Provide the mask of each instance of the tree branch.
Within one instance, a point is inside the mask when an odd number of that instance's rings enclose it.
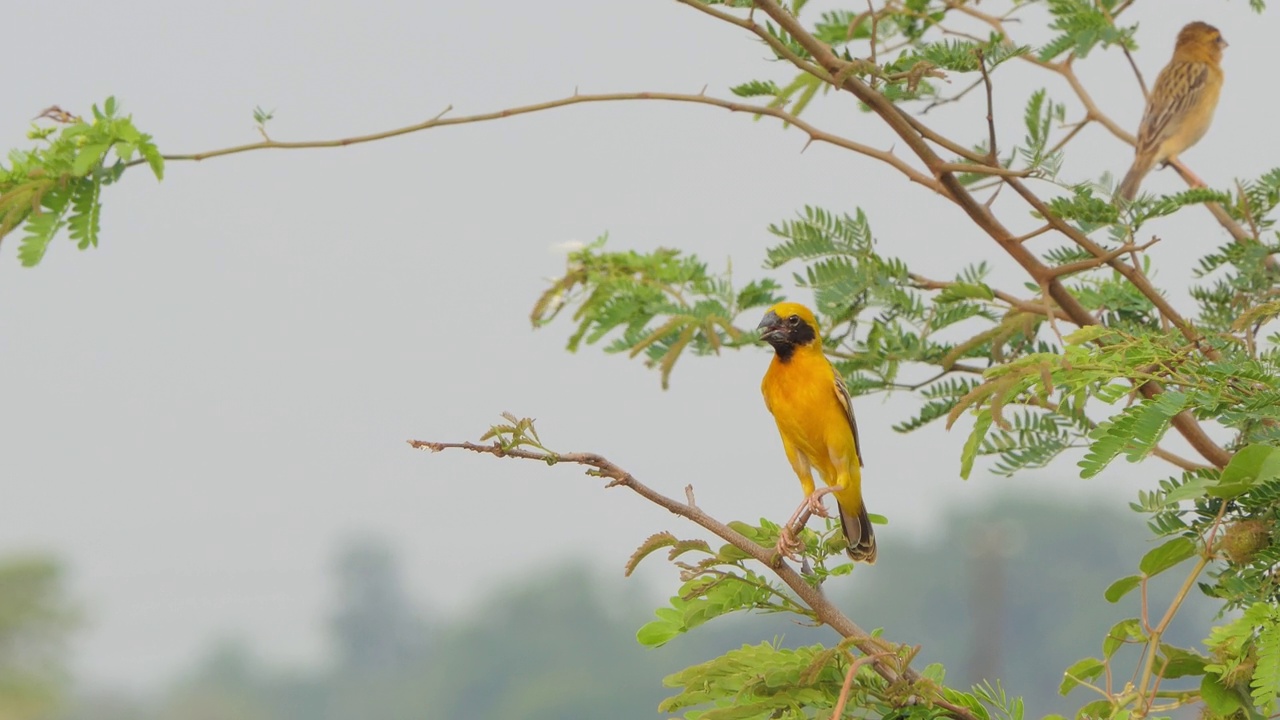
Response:
[[[898,668],[883,658],[895,650],[891,644],[872,636],[846,616],[786,562],[776,558],[774,550],[760,545],[694,506],[663,495],[637,480],[632,474],[602,456],[592,453],[571,453],[561,454],[503,447],[496,443],[487,445],[468,442],[454,443],[408,440],[410,447],[438,452],[450,449],[460,449],[501,458],[513,458],[539,461],[547,464],[570,463],[589,467],[588,475],[609,479],[608,487],[626,487],[647,500],[704,528],[770,569],[814,612],[818,619],[844,637],[869,658],[873,669],[887,682],[918,682],[923,678],[909,667]],[[947,709],[959,720],[979,720],[970,712],[938,697],[925,699]]]
[[[713,106],[736,112],[773,117],[796,127],[807,134],[810,140],[834,145],[881,161],[899,170],[910,180],[941,193],[941,186],[933,179],[914,168],[891,151],[880,150],[822,130],[793,114],[779,108],[741,103],[700,94],[649,92],[580,94],[560,99],[487,113],[448,118],[443,117],[451,108],[424,122],[370,134],[328,140],[296,141],[267,140],[197,153],[163,155],[166,161],[201,161],[224,156],[264,150],[294,150],[341,147],[378,141],[440,127],[490,121],[585,103],[633,101],[663,101]],[[145,159],[136,159],[127,166],[142,164]]]

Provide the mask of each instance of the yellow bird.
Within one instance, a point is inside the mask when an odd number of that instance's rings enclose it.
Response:
[[[877,552],[874,534],[861,496],[861,469],[863,464],[856,425],[847,388],[824,354],[817,322],[812,312],[801,304],[782,302],[770,308],[759,325],[762,339],[774,347],[775,355],[762,381],[762,391],[766,405],[775,418],[788,459],[800,480],[811,513],[826,516],[821,497],[828,492],[836,497],[850,558],[874,564]],[[828,488],[815,493],[814,470],[821,476]],[[780,548],[795,541],[785,533]]]
[[[1134,163],[1119,186],[1118,195],[1128,202],[1134,198],[1144,177],[1156,165],[1175,158],[1202,138],[1210,126],[1223,82],[1223,73],[1220,65],[1223,51],[1228,45],[1217,28],[1202,22],[1192,22],[1179,31],[1172,60],[1159,74],[1147,104],[1138,133]]]

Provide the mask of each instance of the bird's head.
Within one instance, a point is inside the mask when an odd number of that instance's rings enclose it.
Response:
[[[1204,22],[1197,21],[1188,24],[1182,28],[1178,35],[1175,47],[1175,54],[1194,60],[1207,60],[1216,63],[1221,60],[1223,50],[1229,45],[1217,28]]]
[[[797,348],[808,346],[820,342],[815,315],[807,308],[797,303],[783,302],[770,307],[757,328],[761,331],[761,339],[773,346],[779,358],[784,361],[788,360]]]

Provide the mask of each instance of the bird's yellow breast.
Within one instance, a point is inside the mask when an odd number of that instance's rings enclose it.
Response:
[[[762,391],[767,406],[775,418],[780,433],[796,447],[829,485],[836,484],[840,474],[856,482],[860,476],[860,465],[851,424],[837,393],[834,370],[819,348],[801,348],[785,363],[775,356],[762,382]]]

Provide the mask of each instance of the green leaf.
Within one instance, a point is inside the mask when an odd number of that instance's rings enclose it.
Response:
[[[76,156],[72,168],[72,174],[78,177],[82,177],[88,174],[91,169],[97,166],[111,146],[111,142],[86,144]]]
[[[1172,679],[1189,676],[1205,675],[1208,659],[1196,652],[1167,644],[1161,643],[1159,647],[1160,656],[1157,662],[1157,668],[1163,667],[1162,677]]]
[[[138,143],[138,149],[140,153],[147,161],[157,180],[163,180],[165,167],[165,160],[157,147],[154,143],[147,141]]]
[[[72,210],[67,222],[70,238],[77,243],[79,249],[84,250],[91,246],[97,247],[100,230],[101,204],[100,199],[102,180],[96,177],[77,180],[73,186]]]
[[[625,566],[624,575],[629,577],[643,559],[656,550],[675,545],[680,541],[670,532],[664,531],[652,535],[641,544],[628,560]]]
[[[1116,603],[1131,591],[1138,587],[1142,579],[1140,575],[1131,575],[1113,582],[1104,593],[1105,599],[1111,603]]]
[[[655,620],[644,625],[637,632],[637,641],[642,645],[648,647],[659,647],[683,632],[678,626],[661,620]]]
[[[1268,617],[1259,629],[1256,643],[1257,663],[1251,684],[1253,702],[1269,715],[1275,714],[1277,698],[1280,693],[1280,609],[1272,605]]]
[[[1243,702],[1235,691],[1224,686],[1220,678],[1207,673],[1202,679],[1200,689],[1201,697],[1206,705],[1211,711],[1220,716],[1227,716],[1243,708]]]
[[[1266,445],[1249,445],[1237,452],[1222,472],[1219,482],[1208,489],[1208,493],[1215,497],[1230,499],[1239,496],[1255,485],[1280,477],[1280,448]]]
[[[968,479],[978,451],[992,423],[992,416],[990,410],[985,408],[979,412],[975,422],[975,426],[966,440],[962,450],[960,475],[964,479]]]
[[[1197,477],[1190,480],[1165,494],[1163,500],[1168,504],[1199,498],[1206,494],[1208,488],[1219,481],[1206,477]]]
[[[742,97],[750,97],[765,96],[774,97],[780,94],[781,90],[773,81],[764,81],[754,80],[730,88],[730,91],[735,95]]]
[[[1110,700],[1104,699],[1092,701],[1084,705],[1077,711],[1076,720],[1110,720],[1112,708]]]
[[[1060,684],[1059,693],[1064,696],[1083,682],[1090,682],[1101,675],[1105,667],[1103,661],[1096,658],[1084,658],[1071,665],[1064,673],[1064,677]]]
[[[1196,551],[1196,544],[1191,540],[1185,537],[1177,537],[1170,540],[1146,553],[1139,563],[1139,568],[1145,576],[1152,577],[1186,560],[1194,555]]]
[[[1103,653],[1104,659],[1110,659],[1115,652],[1126,643],[1135,643],[1145,641],[1146,636],[1142,629],[1140,620],[1136,618],[1129,618],[1118,622],[1111,628],[1103,641]]]
[[[18,253],[22,266],[31,267],[40,262],[53,239],[64,224],[66,214],[70,207],[71,193],[66,188],[47,192],[42,199],[43,209],[38,212],[32,212],[26,219],[24,227],[26,233],[19,246]]]

